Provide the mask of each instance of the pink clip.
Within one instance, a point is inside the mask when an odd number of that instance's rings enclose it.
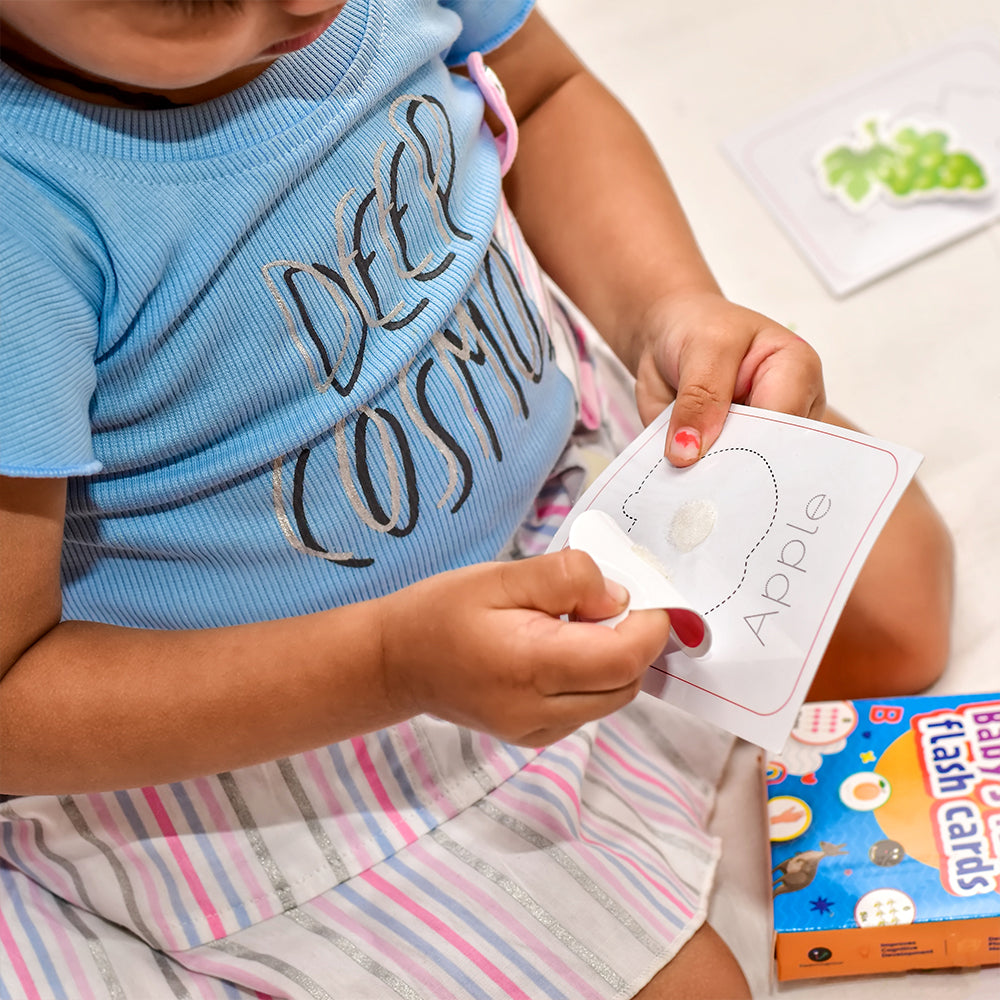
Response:
[[[518,137],[518,129],[516,121],[507,101],[504,89],[495,72],[485,65],[481,53],[474,52],[469,55],[467,62],[470,77],[479,89],[486,103],[503,124],[505,131],[494,138],[501,161],[501,175],[505,175],[512,164],[517,151]]]

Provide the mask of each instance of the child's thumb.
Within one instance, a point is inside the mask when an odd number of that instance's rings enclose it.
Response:
[[[591,557],[582,551],[567,548],[558,552],[512,563],[499,564],[504,578],[504,588],[516,606],[533,608],[555,616],[566,614],[582,619],[599,620],[612,617],[624,610],[628,601],[628,593],[621,585],[605,577]]]
[[[691,465],[704,455],[715,441],[721,431],[729,410],[731,398],[693,385],[680,387],[675,401],[668,426],[665,448],[665,455],[674,466],[683,467]]]

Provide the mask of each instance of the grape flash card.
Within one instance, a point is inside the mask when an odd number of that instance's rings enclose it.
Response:
[[[730,160],[835,295],[844,295],[1000,218],[1000,44],[994,32],[969,30],[945,43],[848,80],[728,139],[722,146]]]
[[[578,501],[550,545],[551,552],[569,545],[590,552],[604,573],[627,586],[635,608],[664,607],[670,612],[673,630],[670,644],[648,671],[645,690],[769,750],[779,750],[787,739],[849,592],[873,544],[922,459],[915,451],[819,422],[733,405],[719,440],[695,466],[677,470],[662,457],[670,407],[619,455]]]

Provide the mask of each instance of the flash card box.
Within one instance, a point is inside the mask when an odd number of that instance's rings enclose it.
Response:
[[[776,968],[779,981],[931,968],[1000,964],[1000,692],[984,694],[805,703],[783,750],[766,761],[767,814],[771,859]]]

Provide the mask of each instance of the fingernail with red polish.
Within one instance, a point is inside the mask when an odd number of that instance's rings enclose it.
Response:
[[[697,431],[689,428],[684,428],[676,432],[670,446],[670,453],[671,457],[684,460],[693,460],[699,457],[701,446],[701,437]]]

